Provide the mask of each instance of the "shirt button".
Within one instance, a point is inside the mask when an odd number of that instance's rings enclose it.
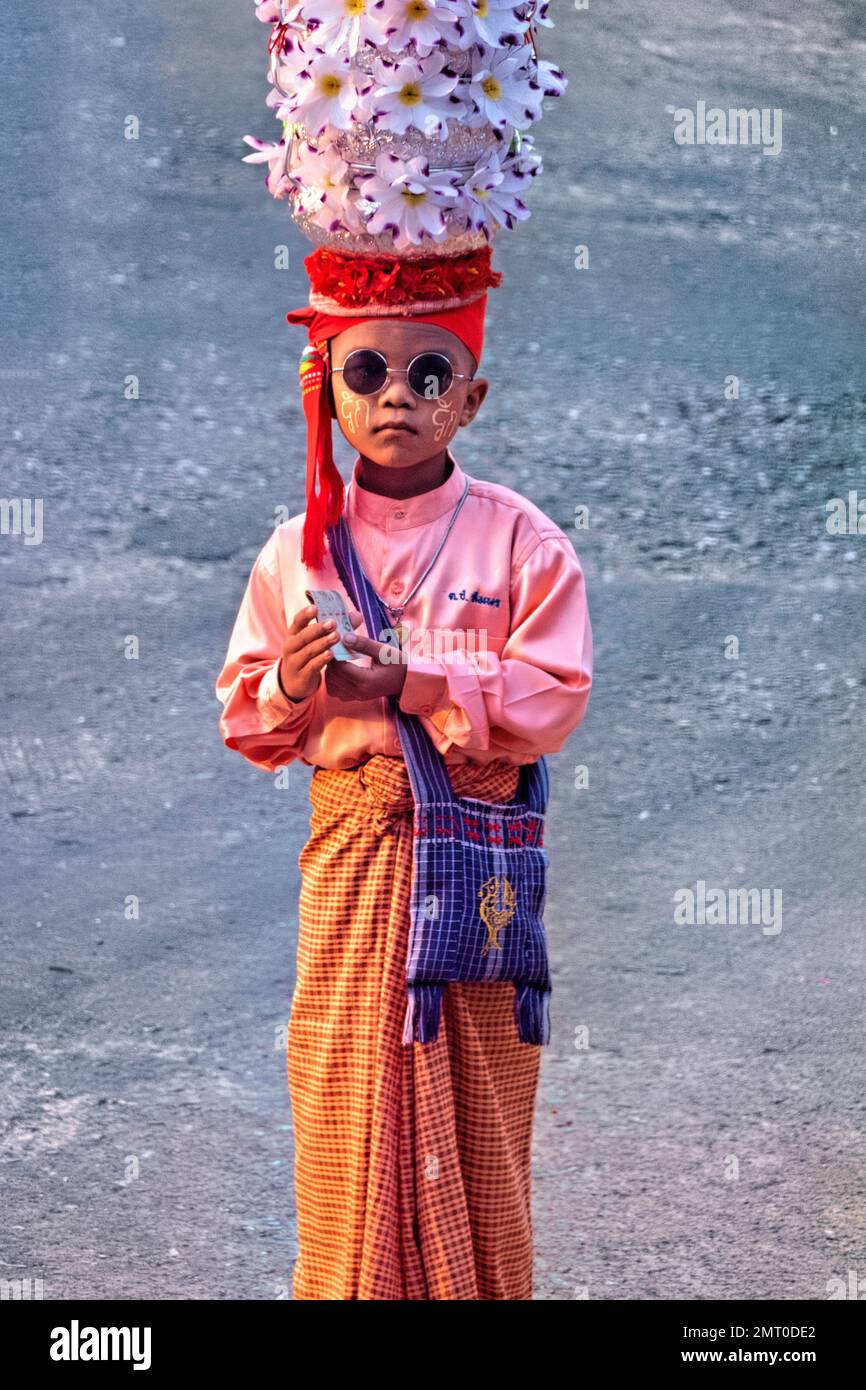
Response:
[[[391,592],[396,594],[401,593],[404,587],[403,583],[399,582],[394,582],[391,587]]]
[[[420,712],[425,715],[430,715],[432,712],[432,707],[427,704],[420,706]]]
[[[405,511],[401,510],[397,510],[393,513],[394,519],[401,519],[405,517]]]

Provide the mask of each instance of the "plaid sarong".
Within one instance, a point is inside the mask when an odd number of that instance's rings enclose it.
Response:
[[[295,1184],[299,1253],[294,1269],[293,1298],[315,1300],[532,1299],[531,1139],[541,1048],[521,1042],[514,1025],[512,984],[505,982],[450,983],[444,991],[440,1032],[433,1042],[403,1045],[413,852],[413,794],[404,760],[378,754],[352,770],[316,769],[312,779],[310,836],[299,857],[301,876],[297,976],[288,1029],[287,1065],[295,1138]],[[466,763],[450,769],[455,792],[496,803],[513,797],[520,771],[515,765]]]

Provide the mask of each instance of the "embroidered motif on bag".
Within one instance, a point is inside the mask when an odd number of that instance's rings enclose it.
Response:
[[[527,837],[527,843],[540,848],[543,844],[543,834],[544,828],[543,823],[534,817],[529,817],[525,821]]]
[[[480,955],[487,954],[490,948],[503,949],[498,936],[514,915],[516,908],[516,897],[513,887],[506,878],[500,879],[494,876],[485,882],[479,890],[478,896],[481,900],[479,913],[487,928],[488,936]]]
[[[522,846],[524,842],[523,833],[523,827],[520,821],[506,821],[507,837],[507,844],[509,847],[514,846]]]
[[[530,816],[523,821],[515,819],[486,821],[481,816],[466,814],[463,819],[466,840],[473,843],[485,842],[496,848],[542,847],[544,825],[538,818]],[[438,813],[431,819],[425,811],[420,811],[414,833],[415,838],[451,838],[459,831],[455,817]],[[503,842],[503,827],[507,835]]]

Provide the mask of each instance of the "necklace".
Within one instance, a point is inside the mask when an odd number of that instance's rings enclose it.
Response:
[[[392,616],[392,621],[395,627],[399,624],[403,614],[423,582],[432,569],[447,540],[449,534],[454,525],[468,493],[471,480],[467,477],[462,495],[457,504],[439,544],[430,562],[419,579],[413,587],[401,606],[393,608],[375,589],[368,577],[361,567],[366,579],[384,606]],[[346,523],[351,538],[351,529],[346,516]]]

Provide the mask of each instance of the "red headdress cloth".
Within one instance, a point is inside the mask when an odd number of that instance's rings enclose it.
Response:
[[[298,369],[307,428],[306,509],[302,545],[302,562],[312,569],[321,566],[325,554],[325,529],[338,520],[343,508],[344,486],[333,459],[328,384],[329,372],[328,339],[357,324],[387,316],[411,317],[421,322],[441,325],[462,340],[479,364],[482,355],[487,289],[498,285],[503,277],[491,267],[491,247],[485,246],[461,255],[434,255],[403,260],[398,256],[346,254],[320,245],[304,262],[311,285],[309,303],[286,314],[288,322],[307,325],[309,344],[302,355]]]

